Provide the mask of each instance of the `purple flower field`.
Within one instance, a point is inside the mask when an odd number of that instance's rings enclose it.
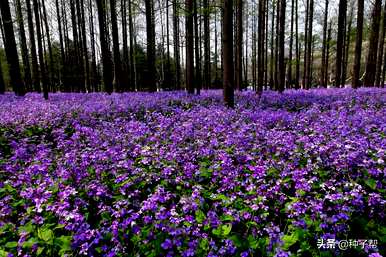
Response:
[[[386,89],[330,89],[302,91],[265,92],[260,100],[252,91],[236,95],[236,109],[223,108],[221,91],[203,92],[202,96],[189,96],[184,93],[132,93],[107,95],[102,93],[80,94],[51,94],[49,101],[42,101],[40,95],[30,93],[24,98],[17,98],[12,94],[0,95],[0,256],[234,256],[381,256],[385,254],[386,234],[385,218],[386,128]],[[328,250],[318,242],[366,239],[368,243],[343,249],[336,244]]]

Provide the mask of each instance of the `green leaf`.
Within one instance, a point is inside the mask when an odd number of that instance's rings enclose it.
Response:
[[[33,245],[38,243],[38,239],[34,238],[29,238],[28,240],[23,243],[22,248],[31,248]]]
[[[209,250],[209,243],[207,238],[202,238],[200,241],[199,245],[200,249],[205,250],[205,251]]]
[[[8,252],[7,252],[4,250],[0,249],[0,257],[7,257],[8,256]]]
[[[5,245],[6,248],[16,248],[18,244],[16,241],[10,241],[12,242],[7,242]]]
[[[51,229],[46,228],[44,229],[38,229],[38,237],[44,241],[48,242],[53,240],[54,235]]]
[[[288,248],[290,247],[298,241],[298,237],[297,233],[293,233],[289,235],[284,235],[282,239],[284,243],[283,249],[286,250],[290,249]]]
[[[250,248],[255,249],[258,247],[258,242],[259,244],[258,240],[257,240],[251,235],[249,235],[247,239],[248,239],[248,243]]]
[[[199,210],[198,209],[195,213],[196,220],[198,223],[202,223],[205,219],[206,217],[203,211]]]
[[[60,249],[66,251],[70,251],[71,249],[71,243],[72,237],[70,236],[61,236],[55,239],[55,245],[59,246]]]
[[[376,180],[371,178],[366,180],[365,179],[365,184],[371,188],[373,190],[377,189],[376,188]]]
[[[37,252],[37,254],[38,256],[42,254],[44,250],[44,247],[38,247]]]
[[[226,221],[233,221],[234,219],[234,217],[230,215],[223,215],[222,217],[221,215],[221,220],[225,222]]]
[[[230,233],[232,228],[232,224],[231,223],[227,223],[229,224],[222,225],[222,233],[225,237],[226,236]]]

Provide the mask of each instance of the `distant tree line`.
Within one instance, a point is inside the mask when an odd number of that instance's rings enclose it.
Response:
[[[201,89],[223,88],[226,105],[233,106],[234,90],[252,89],[259,93],[266,89],[281,91],[292,89],[335,86],[342,87],[349,83],[355,88],[362,86],[384,86],[386,71],[385,37],[386,25],[386,3],[376,0],[365,4],[364,0],[339,0],[338,6],[331,6],[330,0],[326,0],[316,10],[314,0],[248,0],[184,0],[43,0],[1,0],[0,4],[1,14],[0,26],[3,49],[0,49],[0,93],[4,93],[9,85],[17,95],[22,96],[27,92],[43,92],[44,98],[48,98],[49,92],[111,92],[178,90],[183,89],[192,94],[200,94]],[[314,30],[319,24],[321,28],[321,38]],[[372,13],[365,13],[368,8]],[[139,42],[140,37],[146,42]]]

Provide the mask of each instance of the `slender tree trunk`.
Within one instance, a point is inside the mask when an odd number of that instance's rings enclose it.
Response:
[[[180,59],[180,55],[179,50],[180,52],[179,35],[179,24],[178,9],[177,0],[173,0],[173,27],[174,47],[174,58],[175,60],[176,74],[175,89],[179,90],[181,87],[181,76]]]
[[[189,94],[193,94],[194,92],[194,47],[193,40],[194,42],[193,31],[193,0],[186,0],[185,4],[186,14],[186,88]]]
[[[196,65],[195,70],[195,84],[196,92],[199,96],[201,88],[201,67],[199,43],[199,30],[198,23],[197,4],[197,0],[193,0],[193,15],[194,27],[194,31],[195,37],[194,35],[194,40],[195,48],[194,46],[195,52],[195,61]]]
[[[267,89],[268,81],[268,47],[269,37],[268,39],[269,31],[269,9],[269,1],[267,0],[265,0],[266,5],[265,8],[265,45],[264,69],[264,85],[265,89]]]
[[[5,85],[3,73],[2,68],[2,64],[0,60],[0,94],[4,94],[5,92]],[[1,20],[0,22],[1,24]]]
[[[310,4],[308,12],[309,16],[308,27],[308,34],[307,32],[308,37],[307,44],[308,42],[307,49],[306,72],[306,79],[305,83],[306,89],[310,88],[312,84],[312,68],[313,64],[312,60],[313,46],[313,15],[314,9],[313,11],[314,5],[314,0],[309,0],[309,4]]]
[[[275,76],[274,83],[274,89],[277,90],[279,89],[279,85],[280,81],[279,82],[280,77],[279,64],[279,51],[280,31],[280,8],[281,0],[277,0],[276,13],[276,29],[275,48],[275,69],[274,78]]]
[[[108,45],[107,41],[107,37],[105,29],[106,25],[106,19],[105,21],[106,14],[105,12],[106,8],[105,1],[103,0],[98,0],[96,1],[97,5],[98,17],[99,23],[99,27],[100,43],[102,55],[103,75],[103,79],[105,90],[110,94],[111,94],[113,90],[112,79],[112,73],[111,66],[112,68],[111,58],[111,54]]]
[[[234,85],[233,62],[233,0],[223,0],[223,18],[222,39],[223,45],[222,43],[223,55],[223,65],[224,69],[223,74],[223,85],[224,101],[227,107],[234,108]]]
[[[242,55],[243,33],[243,24],[242,20],[243,14],[243,0],[237,0],[236,3],[237,4],[236,11],[236,46],[235,61],[236,63],[235,68],[236,66],[235,73],[235,84],[236,88],[240,91],[242,90]]]
[[[274,35],[275,35],[274,31],[275,25],[275,1],[277,0],[272,0],[272,11],[271,30],[271,48],[270,67],[270,89],[273,89],[274,87],[274,73],[277,71],[274,71],[274,62],[275,64],[274,57],[275,59],[274,53],[275,49],[274,44]]]
[[[309,52],[308,46],[308,42],[309,38],[308,33],[309,32],[308,27],[309,19],[310,1],[312,0],[307,0],[306,6],[305,21],[305,25],[304,30],[305,32],[303,58],[304,58],[303,67],[303,80],[302,82],[303,88],[307,88],[308,79],[307,76],[307,64],[308,50]]]
[[[343,86],[345,85],[347,74],[348,60],[349,56],[349,52],[351,40],[351,33],[353,14],[353,8],[351,8],[347,25],[346,38],[344,56],[344,61],[342,69],[342,78]]]
[[[81,22],[80,20],[81,26],[81,28],[83,39],[82,38],[83,48],[84,63],[85,69],[85,87],[87,91],[91,91],[90,84],[90,78],[89,61],[87,45],[86,26],[85,16],[84,5],[84,0],[80,0]]]
[[[39,59],[40,65],[40,72],[42,77],[43,91],[43,95],[45,99],[48,99],[48,82],[46,70],[44,61],[44,57],[42,39],[40,23],[40,18],[38,2],[37,0],[33,0],[34,12],[35,18],[35,22],[37,34],[38,50]]]
[[[32,90],[31,85],[32,84],[31,77],[29,59],[29,55],[26,41],[26,37],[24,27],[24,19],[23,17],[21,4],[20,0],[16,0],[16,9],[17,19],[19,27],[19,35],[20,39],[21,49],[23,64],[24,76],[24,80],[27,91],[31,91]]]
[[[381,84],[382,68],[383,58],[384,42],[386,41],[384,40],[386,29],[386,4],[385,2],[383,13],[382,25],[382,29],[380,33],[379,44],[378,50],[378,54],[376,70],[376,80],[375,84],[378,88]]]
[[[30,0],[26,0],[27,13],[28,23],[29,37],[31,54],[32,70],[32,82],[34,90],[40,93],[41,90],[40,85],[39,70],[37,56],[36,52],[36,48],[33,21],[32,9],[31,7]]]
[[[324,77],[325,72],[326,60],[326,54],[327,40],[327,36],[328,18],[328,12],[329,0],[325,0],[324,22],[323,27],[322,55],[322,61],[321,74],[321,78],[320,83],[322,87],[326,88],[327,86],[327,81],[325,81],[325,75]]]
[[[257,65],[257,91],[260,95],[261,94],[263,90],[264,78],[264,68],[265,46],[265,41],[264,43],[265,35],[265,0],[260,0],[258,8],[259,8],[258,19],[258,41],[257,60],[258,58]]]
[[[134,52],[136,45],[135,47],[134,41],[134,37],[133,18],[132,6],[131,1],[133,0],[128,0],[128,4],[129,14],[128,19],[129,17],[129,35],[130,47],[129,51],[130,69],[130,89],[133,91],[135,91],[137,87],[136,83],[135,60],[135,56]]]
[[[129,92],[130,88],[129,77],[128,70],[129,58],[128,45],[128,41],[127,30],[128,32],[127,25],[127,9],[126,4],[127,0],[121,0],[121,13],[122,33],[122,41],[123,55],[122,72],[123,72],[122,76],[125,77],[123,80],[126,80],[126,84],[124,86],[124,90]]]
[[[328,84],[328,77],[329,61],[330,49],[331,43],[332,37],[331,39],[332,28],[332,24],[330,21],[328,32],[326,46],[325,63],[325,67],[323,76],[324,78],[322,79],[326,82],[326,88]]]
[[[343,81],[342,80],[342,62],[344,57],[343,54],[343,48],[338,46],[343,46],[345,38],[344,39],[345,26],[344,26],[346,18],[347,4],[347,0],[340,0],[339,5],[338,27],[337,46],[336,61],[336,65],[335,86],[337,87],[341,87]]]
[[[119,45],[118,28],[117,22],[116,9],[115,0],[110,0],[111,24],[112,26],[113,50],[114,60],[114,68],[115,78],[116,88],[121,92],[123,91],[125,86],[127,86],[127,81],[126,84],[123,80],[123,75],[121,61]]]
[[[153,0],[145,0],[146,21],[147,43],[147,62],[148,68],[147,79],[148,85],[147,85],[149,92],[153,92],[157,91],[156,79],[155,56],[155,34],[154,17],[154,13]]]
[[[364,79],[364,85],[367,86],[374,86],[376,69],[377,59],[377,55],[379,35],[380,20],[382,5],[382,1],[380,0],[375,0],[375,3],[374,8],[372,14],[372,21],[370,35],[369,43],[369,47],[366,66],[366,71]]]
[[[214,63],[215,67],[215,86],[217,86],[218,80],[218,42],[217,25],[217,15],[216,11],[214,16],[215,32],[215,59]]]
[[[65,61],[65,56],[63,39],[62,26],[62,22],[60,12],[59,4],[59,0],[55,0],[56,11],[58,23],[59,38],[60,48],[60,57],[61,57],[59,65],[59,76],[58,76],[60,88],[59,89],[59,90],[63,89],[61,87],[63,82]]]
[[[211,78],[210,74],[211,74],[210,70],[211,66],[210,55],[210,37],[209,18],[210,14],[209,5],[209,1],[207,0],[203,0],[204,16],[204,67],[204,85],[207,90],[210,86],[211,82]]]
[[[49,86],[53,89],[51,90],[55,91],[55,86],[53,82],[55,80],[54,78],[55,74],[53,70],[54,65],[51,40],[50,35],[50,33],[48,23],[47,14],[45,4],[45,0],[41,0],[43,13],[43,18],[45,29],[47,40],[47,44],[49,55],[49,62],[50,60],[49,67]]]
[[[93,0],[90,0],[89,4],[90,12],[89,22],[91,50],[91,65],[90,82],[92,90],[93,91],[98,91],[97,87],[98,87],[99,82],[97,82],[98,73],[97,71],[96,62],[95,37],[94,26],[93,7],[92,9]]]
[[[353,74],[353,78],[352,85],[353,83],[353,88],[358,88],[360,85],[360,73],[361,65],[362,47],[363,27],[364,6],[364,0],[358,0],[357,13],[356,37],[355,56]]]
[[[295,76],[295,89],[299,89],[300,88],[299,84],[300,78],[300,50],[299,43],[298,24],[298,0],[295,0],[295,14],[296,12],[295,19],[295,47],[296,57]]]
[[[257,34],[256,30],[257,26],[256,13],[255,8],[257,7],[253,6],[254,9],[252,21],[252,82],[253,90],[256,91],[257,89]]]
[[[292,82],[292,65],[293,47],[293,36],[294,18],[294,0],[292,0],[291,3],[291,16],[290,35],[290,43],[289,50],[288,69],[288,76],[287,74],[288,80],[288,87],[291,88],[293,83]]]
[[[279,92],[283,92],[285,88],[285,70],[286,72],[285,65],[285,22],[286,4],[286,0],[281,0],[280,7],[280,23],[279,44],[279,70],[280,76],[279,85],[278,90],[279,88]]]

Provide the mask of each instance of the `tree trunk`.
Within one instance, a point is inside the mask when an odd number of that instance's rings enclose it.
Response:
[[[108,46],[106,33],[105,28],[106,27],[105,20],[106,13],[105,12],[106,8],[105,1],[103,0],[96,0],[97,6],[99,24],[99,27],[100,43],[102,55],[103,75],[104,86],[106,91],[110,94],[113,92],[112,77],[112,70],[111,55],[110,50]]]
[[[332,24],[330,21],[327,38],[327,42],[325,58],[325,63],[324,76],[323,80],[325,81],[327,88],[328,80],[328,75],[329,61],[330,49],[331,43],[332,37],[331,39],[332,28]]]
[[[126,91],[130,91],[130,86],[128,73],[129,55],[128,45],[127,24],[127,9],[126,4],[127,0],[121,0],[121,13],[122,33],[122,39],[123,57],[122,70],[123,74],[122,75],[124,80],[126,80],[126,84],[124,86]]]
[[[382,26],[383,24],[382,29],[380,33],[379,45],[378,50],[378,54],[376,70],[376,80],[375,84],[378,88],[381,84],[382,68],[383,59],[384,41],[384,39],[386,30],[386,4],[385,2],[383,13]]]
[[[270,67],[270,88],[273,89],[274,87],[274,72],[275,74],[274,67],[274,58],[275,60],[274,51],[275,47],[274,46],[274,37],[275,19],[275,0],[273,0],[272,3],[272,11],[271,30],[271,48]]]
[[[366,71],[364,79],[364,86],[374,86],[376,69],[377,59],[377,55],[379,35],[380,19],[381,16],[382,2],[381,0],[375,0],[375,3],[374,8],[372,14],[372,20],[370,33],[369,46],[368,54],[367,56]]]
[[[343,86],[345,85],[347,74],[348,60],[349,56],[349,52],[351,40],[351,33],[353,14],[353,8],[351,8],[349,17],[347,25],[346,38],[344,56],[344,61],[342,69],[342,78]]]
[[[291,3],[291,16],[290,35],[290,42],[289,49],[288,68],[288,76],[287,74],[288,80],[288,87],[291,88],[293,83],[292,82],[292,65],[293,47],[293,36],[294,18],[294,0],[292,0]]]
[[[195,45],[194,50],[195,48],[195,65],[196,63],[195,72],[195,84],[196,92],[199,96],[201,88],[201,64],[199,42],[199,30],[198,23],[197,4],[197,0],[193,0],[193,12],[194,26],[194,30],[195,38],[194,36]]]
[[[209,7],[209,0],[203,0],[204,16],[204,67],[204,85],[207,90],[210,86],[211,82],[211,78],[210,73],[211,75],[210,68],[211,63],[210,60],[210,38],[209,17],[210,12]]]
[[[234,85],[233,62],[233,0],[223,0],[223,23],[222,33],[223,65],[224,70],[223,73],[223,91],[225,104],[227,107],[234,108]]]
[[[29,55],[26,41],[26,37],[24,27],[24,19],[23,17],[21,4],[20,0],[16,0],[16,7],[17,19],[19,27],[19,33],[21,48],[22,58],[23,62],[24,76],[24,80],[27,91],[31,91],[32,90],[31,85],[32,84],[31,77],[30,66],[29,59]]]
[[[16,45],[15,37],[13,28],[13,24],[8,0],[0,0],[0,5],[2,20],[4,31],[4,42],[7,61],[8,63],[10,79],[11,84],[16,95],[21,96],[25,95],[25,90],[23,80],[22,82],[21,76],[18,55]]]
[[[243,33],[243,26],[242,22],[243,10],[243,0],[237,0],[236,3],[237,4],[236,11],[236,44],[235,63],[236,61],[235,70],[235,83],[236,88],[240,91],[242,90],[242,55]]]
[[[134,39],[133,17],[132,10],[132,6],[131,1],[133,0],[128,0],[129,18],[129,36],[130,46],[129,52],[130,68],[130,89],[133,91],[135,91],[137,87],[136,83],[135,60],[135,56],[134,52],[135,48]]]
[[[257,65],[257,91],[260,95],[261,94],[263,90],[264,78],[264,68],[265,46],[265,41],[264,43],[265,35],[265,0],[260,0],[258,8],[259,8],[258,17],[258,41],[257,60],[258,58]]]
[[[326,88],[327,86],[327,81],[325,81],[325,76],[326,56],[327,39],[327,35],[328,17],[328,12],[329,0],[325,0],[325,4],[324,21],[323,28],[322,55],[322,61],[321,74],[321,78],[320,83],[322,87]]]
[[[34,11],[35,19],[36,30],[37,34],[38,50],[39,59],[40,67],[40,71],[42,79],[43,89],[43,95],[45,99],[48,99],[48,82],[46,70],[44,60],[44,55],[43,50],[42,39],[40,23],[40,19],[38,2],[37,0],[33,0]]]
[[[156,79],[155,78],[156,73],[155,62],[155,34],[154,17],[153,0],[145,0],[146,23],[147,43],[147,64],[148,68],[147,79],[147,85],[149,92],[153,92],[157,91]]]
[[[115,0],[110,0],[111,21],[112,29],[113,46],[114,64],[115,81],[117,90],[121,93],[124,89],[124,86],[128,86],[126,85],[128,84],[123,82],[123,75],[121,61],[119,45],[118,29],[116,11]]]
[[[304,58],[303,67],[303,80],[302,82],[303,88],[307,88],[308,79],[307,76],[307,68],[308,46],[308,42],[309,38],[308,33],[309,32],[308,28],[309,18],[310,0],[307,0],[306,6],[305,21],[305,25],[304,30],[305,32],[304,43],[303,60]]]
[[[190,95],[194,93],[194,57],[193,53],[194,48],[193,39],[194,41],[193,32],[193,0],[186,0],[185,4],[186,14],[186,87],[187,91]]]
[[[295,47],[296,57],[295,76],[295,89],[299,89],[300,71],[300,50],[299,43],[298,24],[298,14],[297,16],[298,10],[298,0],[295,0],[295,11],[296,15],[295,22]]]
[[[173,28],[174,48],[174,58],[175,60],[176,74],[175,89],[179,90],[181,87],[181,76],[180,59],[180,55],[179,50],[180,52],[179,37],[179,24],[178,9],[177,0],[173,0]]]
[[[92,91],[98,91],[98,87],[99,81],[97,81],[98,74],[96,64],[96,58],[95,41],[94,22],[93,11],[92,6],[93,2],[92,1],[94,0],[90,0],[89,4],[90,10],[89,24],[90,28],[90,33],[91,53],[91,65],[90,82],[92,89]]]
[[[357,13],[356,37],[355,56],[353,74],[353,81],[352,79],[353,88],[358,88],[360,85],[360,73],[361,65],[362,47],[363,27],[364,6],[364,0],[358,0]]]
[[[346,14],[347,8],[347,0],[340,0],[339,2],[339,6],[338,27],[337,43],[336,60],[336,65],[335,86],[337,87],[341,87],[342,83],[342,64],[344,56],[343,55],[343,47],[345,38],[344,38]]]
[[[306,65],[305,88],[307,89],[311,88],[312,82],[312,67],[313,63],[312,59],[313,47],[313,15],[314,9],[313,11],[314,5],[314,0],[310,0],[309,2],[309,6],[308,15],[309,13],[308,22],[308,31],[307,36],[308,34],[307,43],[307,56]]]
[[[30,5],[30,0],[26,0],[27,13],[28,23],[29,37],[31,54],[32,70],[32,82],[34,90],[40,93],[41,90],[40,85],[39,70],[37,56],[36,52],[36,48],[34,32],[33,18],[31,4]]]
[[[285,20],[286,4],[286,0],[281,0],[280,7],[280,26],[279,31],[280,29],[279,38],[279,74],[280,72],[279,81],[279,86],[278,88],[279,92],[283,92],[285,88],[285,82],[286,84],[285,77],[285,71],[286,73],[285,64]]]
[[[50,60],[49,67],[49,85],[54,92],[55,90],[55,86],[53,82],[55,80],[54,78],[55,74],[53,70],[53,62],[54,64],[53,57],[52,48],[50,35],[48,23],[47,14],[44,0],[41,0],[43,13],[43,18],[45,29],[47,40],[47,44],[49,55],[49,62]]]

